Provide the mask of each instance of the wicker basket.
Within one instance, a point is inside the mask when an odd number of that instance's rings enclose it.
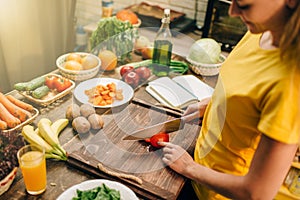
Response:
[[[199,75],[208,76],[214,76],[218,74],[219,72],[219,70],[226,58],[225,56],[221,54],[219,59],[220,61],[219,63],[213,64],[206,64],[197,62],[192,60],[188,57],[186,58],[189,63],[190,63],[190,67],[193,72]]]
[[[17,173],[17,169],[19,168],[15,167],[4,179],[0,181],[0,196],[9,189],[14,180]]]
[[[81,52],[75,52],[83,57],[89,55],[94,57],[98,62],[97,66],[93,68],[86,70],[69,70],[64,68],[63,65],[65,63],[67,56],[71,53],[64,54],[57,58],[56,63],[57,66],[61,74],[65,77],[71,79],[75,81],[81,81],[89,79],[95,76],[98,72],[100,68],[101,62],[100,58],[97,56],[96,56],[93,54]]]

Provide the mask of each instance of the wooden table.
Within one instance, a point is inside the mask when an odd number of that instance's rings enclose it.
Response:
[[[158,103],[148,94],[142,86],[140,89],[135,92],[133,100],[126,105],[115,109],[97,109],[96,112],[103,115],[105,124],[103,129],[97,132],[92,132],[84,136],[76,133],[70,125],[61,133],[59,138],[61,143],[70,155],[67,162],[52,160],[47,160],[47,190],[42,194],[38,196],[31,196],[26,193],[24,183],[19,169],[15,179],[9,190],[1,196],[1,199],[41,199],[50,200],[55,199],[63,192],[70,187],[86,180],[92,179],[103,178],[120,182],[131,188],[137,195],[141,199],[176,199],[185,183],[186,179],[163,164],[161,160],[162,151],[149,148],[149,145],[143,142],[133,141],[123,141],[122,138],[127,133],[143,126],[153,124],[179,116],[179,115],[139,103],[134,100],[141,99],[152,104]],[[71,93],[48,106],[44,107],[33,104],[40,112],[39,116],[31,123],[36,127],[39,120],[44,117],[54,121],[60,118],[65,118],[65,113],[68,105],[74,103],[78,103]],[[186,124],[183,130],[171,133],[171,141],[180,145],[192,153],[194,148],[195,142],[201,126],[196,125]],[[133,181],[125,179],[113,177],[106,174],[97,169],[97,164],[100,162],[111,170],[123,172],[137,176],[144,182],[141,185]],[[117,69],[113,72],[105,73],[99,73],[96,77],[108,77],[120,79],[119,71]],[[198,77],[213,87],[214,87],[218,76],[210,77]],[[12,91],[11,94],[20,99],[24,98],[16,91]],[[133,61],[141,60],[140,56],[133,55]]]

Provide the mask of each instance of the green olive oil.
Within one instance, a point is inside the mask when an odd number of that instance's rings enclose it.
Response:
[[[170,9],[165,9],[164,12],[164,16],[162,19],[162,23],[154,41],[154,48],[152,60],[152,69],[153,73],[157,76],[167,76],[169,73],[171,59],[172,53],[172,46],[173,48],[172,41],[172,35],[169,27],[170,19]]]

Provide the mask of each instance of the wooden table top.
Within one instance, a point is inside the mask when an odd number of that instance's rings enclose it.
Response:
[[[171,118],[178,117],[178,115],[141,104],[135,100],[141,99],[145,101],[153,104],[157,103],[155,99],[148,94],[142,86],[140,89],[135,92],[133,100],[126,105],[115,109],[96,109],[97,113],[102,114],[105,123],[104,128],[95,133],[91,132],[85,136],[79,135],[73,130],[70,124],[63,131],[59,137],[60,142],[70,155],[68,162],[52,160],[47,160],[47,188],[45,192],[38,196],[32,196],[27,194],[20,170],[18,169],[17,175],[9,190],[2,195],[0,199],[41,199],[50,200],[55,199],[62,193],[70,187],[87,180],[103,178],[120,182],[132,189],[140,199],[176,199],[180,193],[186,179],[163,164],[161,160],[162,150],[151,149],[147,143],[136,141],[125,141],[121,138],[125,136],[126,132],[131,131],[146,123],[154,124]],[[65,113],[68,105],[72,104],[76,100],[71,93],[46,107],[34,105],[40,112],[39,116],[32,123],[36,128],[38,120],[44,117],[48,118],[53,121],[60,118],[65,118]],[[195,141],[201,127],[197,125],[186,124],[184,129],[170,134],[170,140],[174,143],[181,145],[191,153],[193,152]],[[114,177],[106,174],[97,169],[97,165],[99,162],[111,170],[133,175],[143,180],[142,184],[126,179]],[[201,79],[213,87],[218,77],[205,77],[197,76]],[[110,77],[120,79],[118,69],[114,72],[98,74],[97,76]],[[12,91],[11,94],[20,99],[24,98],[16,91]],[[90,147],[96,147],[96,150],[90,150]]]

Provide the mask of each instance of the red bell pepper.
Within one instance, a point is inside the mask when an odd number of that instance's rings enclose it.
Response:
[[[48,75],[50,76],[46,76],[45,81],[45,85],[50,89],[55,89],[55,84],[54,84],[57,80],[56,81],[57,77],[56,76]]]
[[[57,92],[61,92],[65,90],[71,86],[72,84],[70,80],[66,78],[62,77],[60,77],[56,79],[54,83],[55,87],[57,91]]]

